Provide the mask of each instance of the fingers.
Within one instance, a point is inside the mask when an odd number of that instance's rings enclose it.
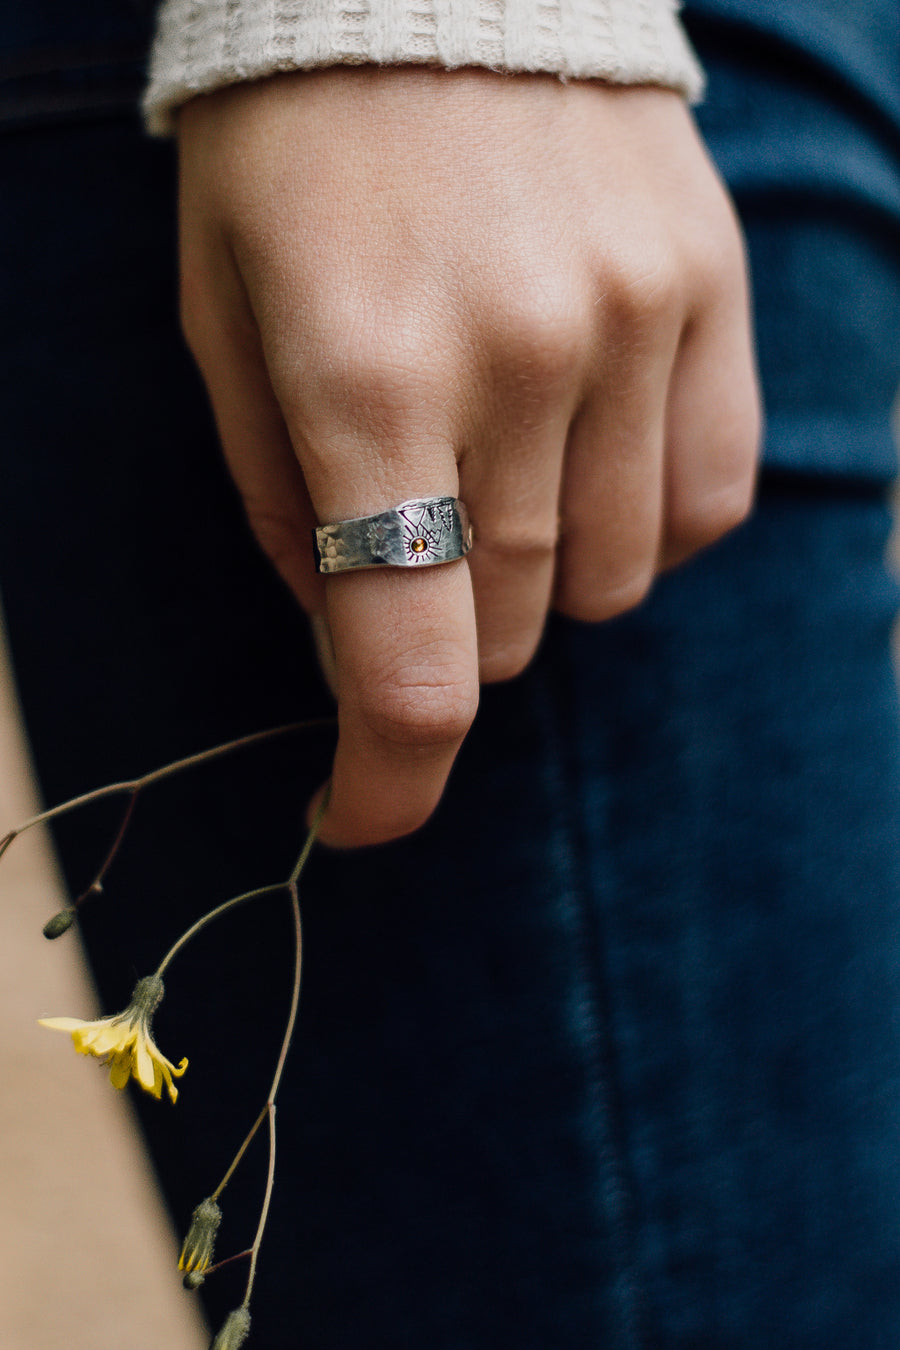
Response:
[[[459,483],[451,444],[397,411],[409,398],[389,395],[382,373],[377,398],[372,388],[363,397],[361,372],[350,377],[341,416],[313,417],[314,439],[298,424],[293,403],[276,401],[251,320],[234,305],[225,313],[195,304],[186,330],[208,386],[228,463],[260,542],[303,605],[327,621],[334,662],[332,675],[339,708],[339,733],[328,808],[319,831],[320,839],[337,847],[376,844],[410,832],[424,823],[438,802],[457,751],[474,717],[478,700],[478,655],[471,581],[465,561],[402,573],[383,568],[322,579],[313,572],[310,532],[317,521],[348,519],[418,496],[457,495]],[[376,452],[372,417],[382,437]]]
[[[602,620],[640,601],[657,571],[717,536],[747,509],[755,415],[741,263],[728,210],[681,103],[671,94],[465,73],[439,78],[374,71],[275,79],[195,100],[181,114],[183,255],[188,331],[212,396],[228,459],[260,541],[303,604],[329,625],[341,733],[323,838],[342,844],[377,843],[416,828],[431,813],[475,710],[479,677],[500,680],[521,671],[538,643],[549,599],[577,619]],[[314,577],[307,552],[311,525],[378,512],[408,499],[447,493],[464,499],[476,528],[476,548],[467,560],[435,568]],[[485,124],[504,133],[485,139]]]
[[[541,638],[552,593],[555,559],[557,481],[542,497],[552,507],[549,513],[523,515],[519,527],[492,514],[483,500],[478,499],[478,519],[485,523],[478,531],[476,546],[468,558],[472,577],[479,638],[479,675],[484,684],[511,678],[523,671],[533,656]]]
[[[384,568],[334,575],[325,580],[326,613],[333,648],[339,727],[328,808],[319,832],[323,841],[339,847],[375,844],[406,834],[423,824],[438,802],[457,751],[474,718],[478,700],[478,650],[471,582],[464,559],[449,564],[406,570]],[[377,512],[416,497],[459,494],[453,442],[431,410],[424,420],[402,377],[379,372],[376,389],[361,370],[345,372],[346,399],[326,412],[310,415],[304,399],[304,428],[294,420],[294,405],[285,400],[286,423],[301,454],[314,512],[319,521],[337,521]]]
[[[663,520],[663,476],[667,395],[670,372],[680,326],[673,306],[671,314],[661,307],[655,324],[635,323],[628,314],[611,316],[601,337],[601,351],[595,382],[570,434],[560,508],[562,534],[554,605],[564,614],[585,621],[602,621],[637,604],[648,591],[655,574]]]
[[[410,832],[424,823],[440,798],[457,751],[474,718],[478,700],[478,649],[471,581],[465,560],[447,564],[404,571],[386,568],[335,575],[325,580],[326,612],[333,648],[339,727],[328,808],[320,829],[321,840],[334,846],[374,845]],[[283,393],[286,423],[300,455],[317,521],[339,521],[381,511],[411,498],[458,494],[459,489],[450,418],[435,412],[435,395],[411,385],[399,357],[377,364],[358,357],[353,362],[344,351],[340,363],[342,396],[329,397],[325,375],[316,380],[321,404],[313,393],[298,401]],[[298,388],[300,373],[279,383],[282,389]]]
[[[557,323],[540,323],[520,314],[516,333],[494,334],[494,341],[504,354],[505,368],[495,360],[487,387],[488,420],[475,434],[473,449],[460,463],[460,493],[472,512],[476,530],[476,545],[469,557],[478,627],[480,677],[485,683],[518,675],[530,661],[540,641],[552,593],[556,561],[560,482],[568,427],[578,396],[585,346],[576,339],[581,325],[562,315]]]
[[[673,372],[666,424],[665,526],[660,565],[673,566],[724,535],[744,520],[752,506],[761,428],[761,411],[747,313],[746,294],[741,286],[732,286],[718,303],[686,328]],[[742,268],[734,268],[731,275],[742,276]]]
[[[316,522],[304,478],[278,403],[272,391],[255,326],[225,261],[209,265],[209,272],[220,279],[215,297],[209,304],[195,293],[190,308],[185,306],[182,326],[205,380],[229,470],[242,497],[248,520],[260,545],[304,609],[311,614],[321,614],[325,605],[324,585],[311,566],[311,532]]]
[[[668,289],[657,285],[653,303],[634,306],[627,290],[613,307],[603,336],[594,385],[571,431],[561,503],[562,538],[555,598],[557,608],[572,617],[596,622],[627,610],[642,601],[659,570],[681,562],[739,525],[751,509],[757,464],[761,417],[759,392],[755,376],[746,282],[739,236],[734,228],[722,232],[724,243],[718,261],[706,255],[695,268],[704,281]],[[685,312],[682,297],[703,291],[703,303]],[[682,263],[680,274],[689,278],[690,268]]]
[[[267,363],[320,522],[377,512],[412,497],[452,493],[464,500],[475,525],[476,547],[469,557],[477,622],[479,671],[482,681],[510,678],[524,669],[538,645],[549,605],[554,570],[561,463],[568,425],[579,391],[584,357],[579,324],[571,319],[563,285],[553,303],[543,293],[513,306],[508,299],[483,306],[488,314],[463,335],[445,318],[442,330],[423,309],[420,296],[388,305],[380,294],[367,296],[361,280],[345,308],[306,308],[303,321],[316,338],[305,349],[327,354],[299,361],[284,349]],[[289,319],[279,312],[264,324],[269,330],[284,331]],[[328,579],[329,594],[339,588]]]
[[[427,819],[438,802],[457,751],[474,718],[478,700],[478,650],[471,580],[464,559],[449,564],[406,570],[383,568],[335,575],[326,579],[327,617],[332,641],[339,714],[339,733],[328,808],[319,834],[326,843],[355,846],[379,843],[415,830]],[[313,500],[318,519],[350,519],[415,497],[457,494],[456,464],[449,444],[422,455],[428,470],[411,468],[412,444],[422,448],[425,436],[411,436],[408,451],[399,445],[381,461],[394,466],[375,478],[359,470],[372,456],[362,447],[343,458],[347,448],[325,432],[317,447]]]

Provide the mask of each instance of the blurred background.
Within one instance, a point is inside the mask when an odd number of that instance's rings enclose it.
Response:
[[[59,875],[47,836],[37,829],[19,838],[0,864],[0,1078],[5,1086],[0,1101],[0,1346],[14,1350],[44,1350],[65,1345],[71,1350],[196,1350],[209,1344],[196,1301],[182,1289],[176,1266],[180,1240],[170,1229],[137,1133],[128,1096],[113,1090],[101,1065],[75,1056],[70,1039],[38,1027],[40,1016],[68,1015],[90,1018],[99,1012],[75,932],[51,945],[41,935],[42,924],[65,902]],[[3,634],[0,624],[0,834],[34,814],[38,806]]]

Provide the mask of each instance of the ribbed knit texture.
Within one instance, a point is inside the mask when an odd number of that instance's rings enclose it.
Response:
[[[173,111],[193,95],[281,71],[313,69],[338,64],[394,64],[425,63],[450,68],[473,66],[511,72],[545,72],[573,78],[599,78],[613,83],[662,85],[697,99],[702,89],[702,74],[677,18],[677,0],[165,0],[161,7],[144,110],[149,131],[163,135],[173,130]]]

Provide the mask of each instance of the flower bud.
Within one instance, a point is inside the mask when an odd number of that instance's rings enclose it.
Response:
[[[244,1343],[249,1333],[250,1327],[250,1317],[249,1310],[245,1307],[240,1307],[229,1314],[214,1340],[209,1350],[238,1350]]]
[[[64,934],[75,922],[76,914],[75,908],[70,906],[61,910],[50,919],[43,927],[43,934],[47,939],[52,940]]]
[[[183,1287],[188,1291],[192,1292],[199,1288],[205,1281],[206,1275],[196,1270],[188,1272],[184,1276],[182,1282]]]
[[[195,1272],[201,1275],[211,1265],[217,1232],[222,1218],[222,1213],[214,1198],[205,1198],[193,1211],[190,1226],[183,1245],[178,1264],[179,1269],[188,1273]]]

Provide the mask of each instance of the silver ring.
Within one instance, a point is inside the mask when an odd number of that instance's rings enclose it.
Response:
[[[465,505],[457,499],[443,496],[409,500],[394,508],[369,516],[324,524],[313,531],[316,572],[327,575],[382,566],[407,567],[428,566],[454,561],[466,555],[472,547],[472,530]]]

